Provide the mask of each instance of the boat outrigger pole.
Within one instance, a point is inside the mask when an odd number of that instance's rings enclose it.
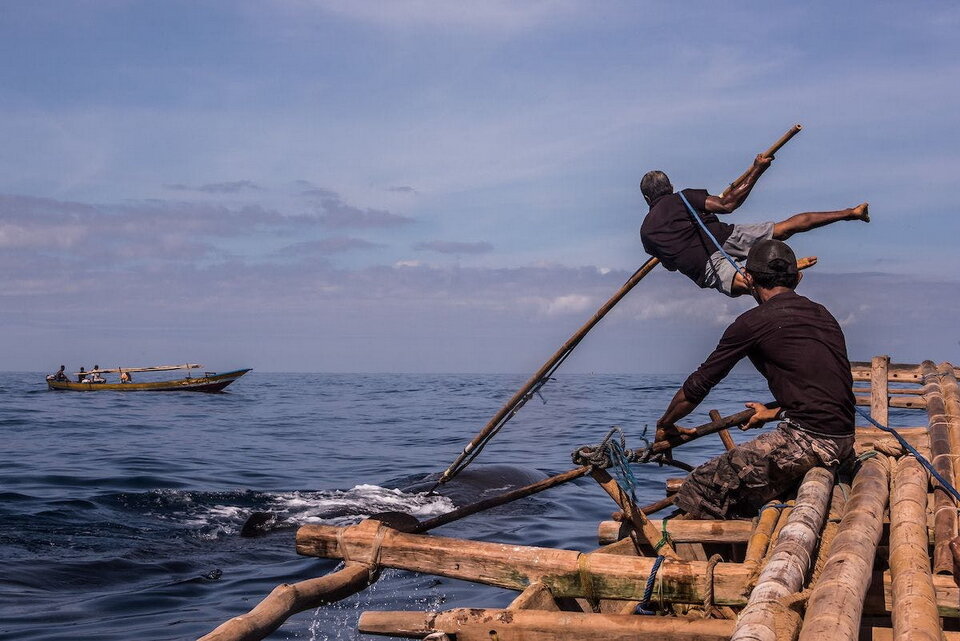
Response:
[[[476,458],[489,440],[549,381],[551,376],[593,327],[648,274],[660,263],[659,259],[650,257],[594,315],[591,319],[563,344],[559,350],[526,382],[488,422],[443,473],[430,492],[453,478]],[[772,156],[803,128],[798,124],[792,127],[772,146],[764,152],[764,156]],[[725,193],[746,179],[750,169],[730,184]]]

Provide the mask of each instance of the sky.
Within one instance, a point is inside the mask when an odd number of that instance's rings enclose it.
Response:
[[[221,1],[5,0],[0,6],[0,369],[27,371],[199,362],[219,371],[243,367],[282,372],[533,372],[605,302],[646,258],[636,233],[646,210],[637,182],[650,168],[666,170],[675,185],[719,192],[795,122],[805,127],[779,154],[748,200],[727,221],[750,223],[870,202],[872,223],[843,222],[790,239],[797,254],[819,256],[798,291],[827,306],[842,324],[853,361],[887,353],[897,362],[960,360],[960,259],[955,188],[960,161],[960,6],[950,2],[683,2],[544,0],[225,0]],[[658,267],[598,325],[563,367],[571,372],[688,373],[707,356],[727,324],[754,303],[699,289],[684,277]]]

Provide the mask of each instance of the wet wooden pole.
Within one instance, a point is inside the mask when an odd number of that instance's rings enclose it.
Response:
[[[854,479],[850,497],[836,536],[830,546],[826,562],[809,599],[799,641],[854,641],[858,639],[864,600],[871,582],[874,559],[883,528],[884,513],[889,493],[889,464],[885,456],[877,456],[865,461]]]
[[[928,429],[933,468],[945,479],[954,480],[952,453],[950,442],[950,428],[943,396],[941,391],[939,374],[933,362],[925,360],[921,365],[921,374],[923,378],[923,396],[927,403]],[[957,506],[949,492],[937,485],[934,494],[934,534],[933,571],[937,574],[953,574],[953,556],[948,544],[958,535]]]
[[[928,548],[927,515],[926,511],[928,479],[927,472],[913,456],[906,456],[898,460],[893,470],[890,500],[890,551],[889,560],[891,580],[892,604],[891,611],[895,641],[941,641],[941,630],[936,595],[932,578]]]
[[[779,535],[770,559],[761,572],[747,605],[741,613],[730,641],[778,641],[776,620],[782,609],[781,600],[797,592],[802,588],[811,564],[811,559],[827,514],[834,484],[834,474],[823,468],[812,468],[804,477],[799,489],[795,506],[788,522]]]

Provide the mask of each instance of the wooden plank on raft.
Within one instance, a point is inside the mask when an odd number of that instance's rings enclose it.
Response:
[[[926,516],[927,474],[915,458],[907,456],[898,460],[893,470],[890,500],[890,554],[889,561],[892,584],[892,616],[895,641],[939,641],[941,630],[936,595],[933,584],[927,548]]]
[[[818,538],[826,518],[834,484],[834,474],[823,468],[813,468],[805,475],[798,492],[794,508],[788,522],[780,533],[769,561],[763,568],[746,606],[740,615],[730,641],[778,641],[776,621],[783,607],[781,600],[800,590],[804,584]]]
[[[366,524],[377,522],[365,521],[355,526],[341,527],[316,524],[302,526],[296,534],[296,549],[299,554],[328,558],[376,558],[378,565],[476,582],[520,591],[536,581],[542,581],[557,598],[569,597],[611,598],[628,600],[642,598],[646,581],[656,559],[608,554],[584,554],[576,551],[475,541],[405,533]],[[667,559],[662,562],[656,575],[658,593],[667,601],[701,604],[709,589],[707,563],[694,561],[678,561]],[[719,563],[714,570],[713,592],[715,604],[723,605],[741,605],[745,602],[751,568],[735,563]]]
[[[635,641],[642,638],[649,638],[661,641],[727,641],[733,628],[733,621],[713,619],[694,619],[629,615],[482,609],[468,609],[464,608],[443,612],[363,612],[357,626],[361,633],[417,638],[436,632],[442,632],[456,636],[457,641],[490,641],[494,639],[512,639],[524,641],[566,641],[570,639],[589,639],[593,641]]]
[[[927,402],[928,428],[933,468],[945,479],[951,480],[954,478],[949,426],[944,400],[940,387],[940,377],[933,362],[925,361],[920,365],[924,383],[924,397]],[[957,518],[956,503],[949,492],[935,483],[934,500],[934,536],[933,571],[937,574],[953,574],[953,557],[948,545],[957,535]]]
[[[889,492],[889,463],[886,457],[877,456],[865,461],[853,482],[850,498],[836,536],[830,546],[826,562],[809,599],[799,638],[800,641],[857,641],[865,596],[870,585],[874,559],[883,528],[883,520]]]
[[[880,424],[886,426],[888,422],[889,395],[888,391],[889,387],[887,378],[890,361],[890,357],[886,355],[873,357],[871,369],[871,417]]]

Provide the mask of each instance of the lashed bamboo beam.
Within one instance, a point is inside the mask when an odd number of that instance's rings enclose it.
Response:
[[[348,562],[343,569],[321,577],[292,584],[284,584],[277,587],[255,607],[247,613],[230,619],[197,641],[259,641],[277,629],[293,614],[341,600],[367,587],[375,578],[368,564],[354,562]]]
[[[890,363],[888,370],[888,380],[892,382],[905,382],[909,383],[920,382],[922,378],[919,368],[919,364],[896,364]],[[854,381],[871,381],[872,362],[864,361],[853,361],[851,364],[851,372]],[[955,369],[955,375],[960,377],[960,369]]]
[[[780,533],[771,558],[761,572],[756,585],[751,593],[748,604],[741,613],[730,641],[777,641],[776,619],[781,609],[780,600],[801,589],[811,565],[812,555],[827,513],[834,483],[834,473],[822,468],[813,468],[804,476],[790,520]]]
[[[608,554],[583,554],[577,551],[472,541],[441,537],[411,534],[368,526],[363,523],[346,528],[315,524],[301,526],[296,537],[298,554],[329,558],[342,558],[344,546],[351,558],[376,556],[378,565],[476,582],[520,591],[536,581],[544,583],[556,597],[585,597],[625,599],[641,599],[655,559],[646,557],[631,557]],[[665,601],[701,604],[707,592],[707,563],[694,561],[675,561],[664,560],[657,573],[658,589]],[[714,601],[720,605],[744,604],[751,569],[740,564],[719,563],[714,570]]]
[[[742,520],[681,520],[674,519],[668,520],[667,529],[671,539],[678,543],[691,543],[696,542],[708,544],[719,543],[743,543],[749,540],[754,528],[750,521]],[[616,521],[602,521],[598,528],[598,539],[601,544],[608,544],[620,540],[622,536],[621,523]],[[662,532],[663,525],[661,520],[651,520],[652,525],[658,532]]]
[[[769,502],[761,509],[758,521],[749,539],[744,559],[744,564],[755,565],[765,557],[767,551],[775,530],[781,517],[781,508],[777,507],[779,501],[775,500]]]
[[[807,604],[806,613],[799,637],[800,641],[855,641],[858,637],[865,596],[870,584],[876,549],[883,530],[883,519],[889,493],[889,464],[885,457],[878,456],[865,461],[854,479],[850,498],[836,536],[831,544],[826,562]]]
[[[516,639],[530,641],[557,641],[573,639],[589,639],[593,641],[635,641],[642,638],[654,638],[658,641],[727,641],[733,626],[733,621],[710,619],[688,619],[673,617],[650,617],[616,614],[591,614],[568,612],[543,612],[522,610],[468,609],[464,608],[441,612],[363,612],[357,626],[361,633],[417,638],[439,631],[456,636],[457,641],[490,641],[494,639]]]
[[[927,402],[928,428],[933,467],[945,480],[954,478],[949,426],[943,395],[940,390],[939,375],[933,362],[925,361],[920,365],[924,383],[924,397]],[[951,495],[944,489],[937,487],[934,493],[934,535],[933,572],[939,574],[953,574],[953,557],[948,545],[957,535],[957,506]]]
[[[658,554],[670,559],[676,559],[680,558],[671,543],[662,536],[652,525],[650,521],[640,508],[635,505],[630,497],[613,477],[605,470],[593,467],[590,474],[617,504],[621,507],[625,521],[630,523],[638,534],[642,534],[651,545],[655,546]]]
[[[946,362],[940,364],[937,369],[940,379],[941,390],[948,418],[951,451],[954,456],[960,455],[960,388],[951,363]],[[960,485],[960,466],[954,465],[954,471],[955,475],[953,481],[955,486]]]
[[[901,396],[893,395],[888,397],[890,407],[906,409],[922,409],[926,407],[926,402],[923,396]],[[855,395],[856,404],[862,406],[872,406],[872,397],[869,395]]]
[[[871,417],[882,425],[887,425],[888,421],[888,411],[890,399],[888,393],[888,372],[890,361],[890,357],[885,355],[883,356],[877,356],[872,359],[871,376]]]
[[[927,553],[926,504],[928,480],[927,473],[913,457],[903,457],[897,462],[893,475],[890,503],[890,556],[889,561],[892,584],[892,617],[895,641],[939,641],[941,632],[936,594],[931,574],[930,561]]]

